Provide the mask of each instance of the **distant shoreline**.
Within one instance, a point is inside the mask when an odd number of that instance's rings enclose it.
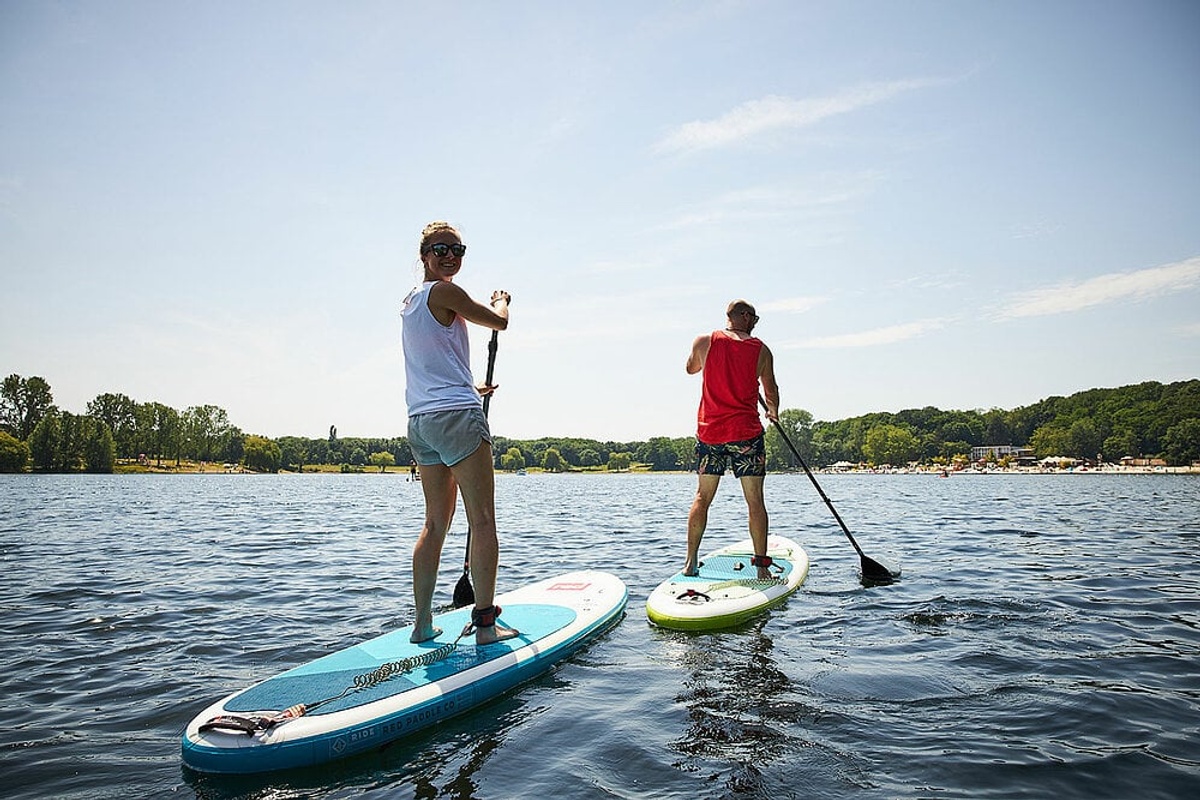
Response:
[[[1200,475],[1200,464],[1186,467],[1143,466],[1070,467],[1061,469],[1049,469],[1037,467],[1010,467],[1006,468],[946,470],[936,467],[873,469],[864,467],[842,469],[824,468],[813,471],[822,476],[850,475],[920,475],[932,477],[948,477],[1010,475]],[[259,473],[236,465],[183,461],[178,464],[164,462],[161,466],[152,463],[141,464],[133,462],[118,462],[113,474],[210,475],[263,475],[267,474],[294,475],[326,474],[330,475],[353,474],[398,476],[408,479],[410,475],[409,467],[391,466],[382,471],[377,467],[354,468],[344,473],[340,465],[317,465],[306,467],[302,472],[286,471],[275,473]],[[647,469],[612,471],[602,469],[588,470],[574,470],[552,473],[536,468],[530,468],[530,474],[591,475],[638,475],[695,474],[690,470],[654,471]],[[787,471],[771,471],[770,475],[805,474],[799,470]],[[519,477],[516,473],[496,470],[498,476],[508,475]]]
[[[823,469],[818,473],[829,475],[843,474],[864,475],[923,475],[941,477],[1004,475],[1156,475],[1167,474],[1200,475],[1200,466],[1188,466],[1184,467],[1131,467],[1050,469],[1036,468],[1012,468],[947,470],[945,476],[940,469],[933,468],[884,470],[858,469],[841,470]]]

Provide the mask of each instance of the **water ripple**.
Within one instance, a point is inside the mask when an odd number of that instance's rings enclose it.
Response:
[[[1200,529],[1200,480],[1170,476],[995,476],[938,480],[922,476],[820,476],[821,484],[868,553],[904,567],[900,583],[867,589],[859,581],[857,556],[804,475],[770,476],[767,491],[773,529],[803,543],[813,560],[808,581],[785,605],[738,628],[710,635],[659,631],[645,621],[644,597],[681,562],[694,478],[686,475],[498,476],[497,503],[502,545],[500,590],[579,567],[606,568],[624,577],[632,593],[627,617],[617,628],[543,677],[479,710],[382,750],[317,769],[238,779],[198,775],[180,767],[177,737],[201,706],[226,692],[411,621],[410,552],[421,521],[420,487],[397,476],[212,476],[0,476],[0,634],[5,667],[0,673],[0,750],[10,797],[196,796],[201,798],[490,797],[822,798],[1113,797],[1173,798],[1200,795],[1200,583],[1193,552]],[[745,536],[745,508],[735,481],[725,480],[713,505],[707,545]],[[438,602],[447,602],[460,568],[466,524],[460,512],[447,543]]]

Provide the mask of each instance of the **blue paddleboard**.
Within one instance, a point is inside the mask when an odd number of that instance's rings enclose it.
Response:
[[[313,765],[373,749],[472,708],[540,674],[619,621],[627,602],[627,588],[619,578],[601,571],[577,571],[552,578],[497,596],[502,624],[522,632],[517,638],[476,647],[473,634],[457,638],[470,619],[470,608],[435,615],[434,623],[444,631],[436,640],[419,644],[410,643],[411,625],[301,665],[228,696],[204,709],[188,725],[182,737],[182,759],[192,769],[215,773],[251,773]]]

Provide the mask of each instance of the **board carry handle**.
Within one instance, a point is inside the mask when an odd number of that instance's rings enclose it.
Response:
[[[275,717],[269,717],[261,715],[241,715],[227,714],[214,717],[199,726],[198,731],[202,733],[214,731],[244,735],[251,735],[268,730],[279,722]]]

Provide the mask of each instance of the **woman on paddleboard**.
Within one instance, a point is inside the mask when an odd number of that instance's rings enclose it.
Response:
[[[402,340],[405,363],[409,445],[418,468],[425,502],[425,521],[413,552],[413,585],[416,610],[412,642],[431,641],[442,633],[432,622],[432,603],[444,540],[456,505],[456,493],[461,492],[470,530],[469,564],[475,599],[472,617],[477,644],[486,644],[518,635],[518,631],[498,624],[494,600],[499,554],[494,505],[494,474],[490,431],[480,398],[496,389],[492,384],[476,388],[470,368],[468,321],[496,331],[508,328],[510,294],[500,290],[493,292],[489,306],[474,300],[452,281],[461,269],[466,249],[456,228],[439,220],[424,227],[418,249],[424,270],[423,283],[407,295],[402,312]]]
[[[758,412],[759,385],[765,399],[767,417],[773,422],[778,422],[779,394],[773,368],[773,357],[768,347],[751,333],[759,320],[753,306],[744,300],[734,300],[727,308],[726,328],[695,338],[686,367],[687,374],[702,372],[702,393],[698,414],[696,454],[697,458],[698,488],[688,516],[687,558],[684,568],[684,575],[697,575],[700,545],[707,526],[708,512],[722,475],[729,467],[740,481],[748,509],[750,535],[755,551],[753,562],[760,578],[769,580],[771,559],[767,556],[768,518],[763,487],[766,470],[764,431]]]

